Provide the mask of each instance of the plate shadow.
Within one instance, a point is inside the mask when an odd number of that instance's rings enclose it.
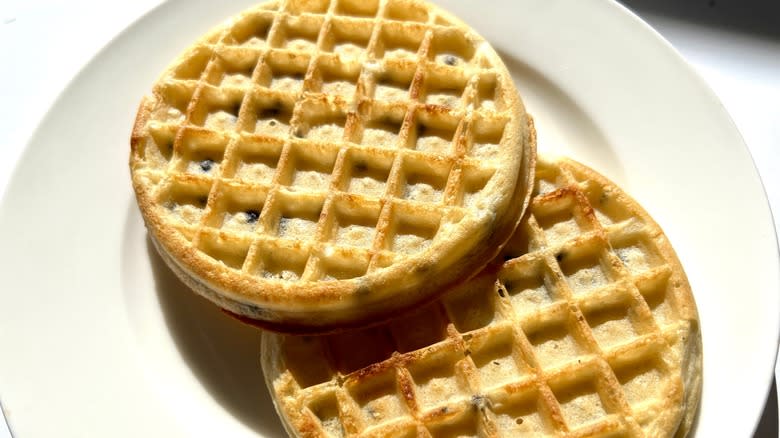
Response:
[[[778,408],[777,385],[777,380],[775,377],[770,388],[767,400],[761,417],[753,438],[772,437],[778,437],[780,433],[778,423]]]
[[[772,41],[780,41],[780,3],[775,0],[708,0],[690,1],[668,0],[619,0],[623,5],[637,12],[641,15],[647,13],[653,14],[705,27],[717,31],[736,32],[766,39]]]
[[[203,386],[217,402],[243,424],[265,437],[283,437],[287,436],[277,415],[263,377],[260,358],[261,330],[241,323],[224,314],[214,304],[192,292],[167,266],[157,252],[148,236],[146,242],[155,282],[157,295],[166,324],[181,355]]]

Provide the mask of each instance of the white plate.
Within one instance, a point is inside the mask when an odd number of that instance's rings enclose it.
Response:
[[[172,0],[157,8],[122,33],[86,66],[59,98],[33,136],[0,208],[0,276],[4,281],[0,296],[0,397],[14,436],[276,436],[282,432],[260,378],[258,333],[231,320],[186,290],[166,269],[150,247],[131,192],[127,168],[128,138],[137,103],[166,64],[193,40],[217,22],[255,2],[239,0],[230,3]],[[598,0],[503,0],[482,8],[467,0],[440,2],[481,31],[502,53],[538,126],[540,150],[570,155],[606,174],[634,195],[666,230],[689,275],[700,310],[705,350],[704,392],[696,436],[749,437],[760,414],[770,384],[780,328],[780,265],[770,212],[757,174],[740,136],[720,103],[671,47],[642,22],[615,3]]]

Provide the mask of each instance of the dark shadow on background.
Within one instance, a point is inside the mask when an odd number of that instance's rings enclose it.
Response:
[[[780,1],[776,0],[618,0],[624,5],[638,14],[648,13],[719,29],[748,34],[774,40],[780,40]]]
[[[774,438],[780,436],[780,431],[778,425],[778,401],[777,394],[776,379],[773,379],[772,387],[770,389],[769,395],[762,414],[760,421],[753,438]]]
[[[264,381],[260,360],[260,348],[261,332],[229,317],[207,300],[196,295],[173,274],[160,257],[151,241],[147,237],[147,249],[152,265],[157,294],[167,326],[182,356],[195,375],[216,401],[241,422],[264,437],[284,437],[286,434],[278,418]]]

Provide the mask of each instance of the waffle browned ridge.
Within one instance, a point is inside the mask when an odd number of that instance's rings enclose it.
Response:
[[[486,272],[418,312],[382,326],[329,336],[303,337],[263,334],[263,369],[278,411],[290,435],[306,437],[431,437],[448,436],[683,437],[689,432],[699,402],[701,383],[701,341],[695,303],[682,267],[662,231],[640,206],[612,183],[585,166],[569,160],[540,160],[530,211],[500,257],[504,261],[498,272]]]
[[[191,287],[229,311],[277,330],[314,332],[374,321],[433,298],[440,291],[475,274],[505,243],[521,217],[532,180],[535,139],[532,121],[525,111],[507,70],[491,46],[466,25],[435,6],[417,0],[289,0],[264,3],[227,21],[193,45],[165,71],[139,109],[132,139],[131,169],[138,202],[153,240],[175,272]]]

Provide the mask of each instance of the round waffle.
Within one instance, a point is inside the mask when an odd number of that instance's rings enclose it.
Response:
[[[414,314],[373,328],[324,336],[308,337],[264,333],[262,358],[265,377],[279,413],[290,435],[307,437],[334,436],[387,437],[474,436],[558,436],[683,437],[689,432],[699,402],[701,383],[701,341],[695,304],[683,269],[661,229],[636,202],[609,181],[592,170],[570,160],[543,161],[538,162],[536,188],[530,211],[493,267]]]
[[[470,28],[441,9],[418,0],[288,0],[262,4],[227,21],[193,45],[164,72],[140,106],[132,135],[130,165],[135,193],[153,243],[173,270],[192,288],[230,312],[253,320],[260,326],[288,332],[318,332],[377,321],[397,311],[431,300],[441,291],[476,274],[506,242],[522,216],[531,187],[536,135],[508,72],[492,47]]]

